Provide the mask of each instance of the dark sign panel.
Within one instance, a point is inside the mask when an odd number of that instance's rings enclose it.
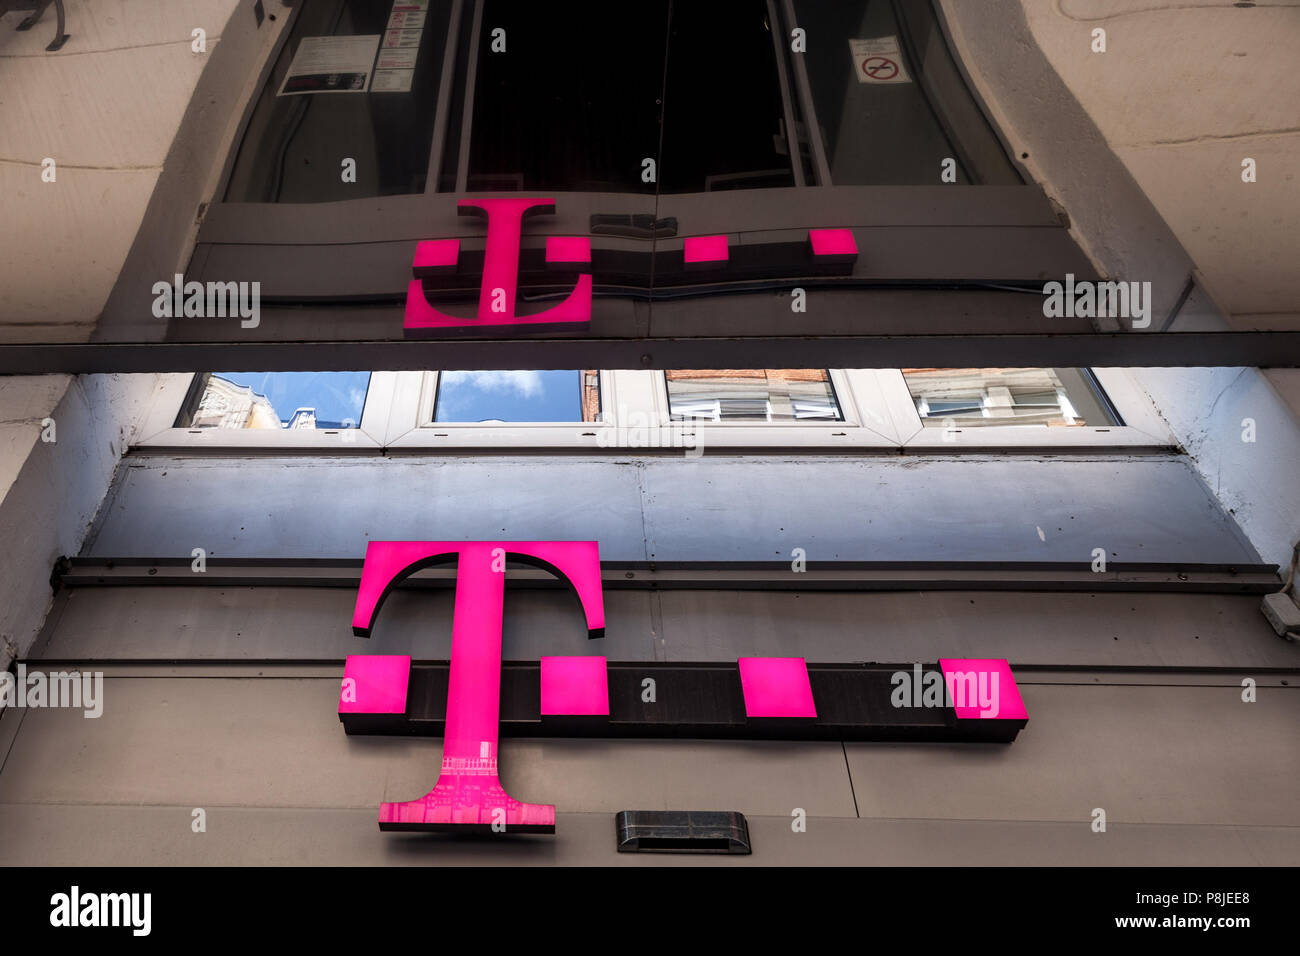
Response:
[[[970,670],[975,681],[953,680],[950,691],[941,664],[788,664],[796,673],[805,668],[813,706],[808,716],[752,716],[748,710],[740,663],[607,662],[598,657],[594,673],[568,677],[572,683],[589,680],[597,688],[605,675],[604,714],[551,714],[541,709],[544,666],[538,661],[502,662],[500,732],[507,737],[594,737],[966,742],[1012,742],[1028,722],[1016,685],[1001,686],[1003,672],[989,669],[987,661]],[[404,710],[392,713],[339,712],[347,734],[443,736],[446,727],[449,662],[411,662]],[[954,697],[962,695],[961,713],[967,713],[965,696],[968,688],[977,712],[980,693],[987,705],[983,716],[960,716]]]

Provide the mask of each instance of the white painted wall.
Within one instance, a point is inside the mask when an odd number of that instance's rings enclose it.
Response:
[[[51,602],[50,573],[58,556],[77,554],[123,452],[138,435],[136,430],[156,392],[157,375],[103,375],[75,377],[51,376],[0,377],[0,523],[4,544],[0,551],[0,669],[7,667],[13,654],[26,654],[42,625]],[[42,422],[47,419],[54,421],[53,442],[42,441]]]
[[[1264,559],[1285,569],[1290,562],[1293,543],[1300,538],[1300,431],[1293,412],[1258,368],[1147,369],[1131,370],[1192,459],[1203,478]],[[1254,422],[1254,442],[1248,441],[1247,419]]]
[[[53,8],[30,32],[14,31],[26,13],[16,12],[0,18],[0,193],[5,199],[0,222],[0,329],[6,342],[85,342],[106,302],[129,251],[201,73],[236,7],[249,5],[226,0],[66,0],[68,42],[57,53],[44,51],[56,28]],[[192,30],[206,30],[206,54],[192,51]],[[55,160],[55,182],[42,182],[42,162],[47,157]]]
[[[1020,0],[1033,39],[1195,262],[1209,289],[1238,328],[1296,328],[1300,318],[1300,273],[1293,267],[1300,258],[1300,172],[1295,159],[1300,153],[1300,72],[1295,68],[1300,47],[1300,4],[1292,0],[1245,7],[1220,0],[1055,0]],[[1241,161],[1248,157],[1256,160],[1256,182],[1243,183]],[[1106,53],[1092,52],[1092,32],[1105,30]]]
[[[86,341],[105,304],[130,250],[199,79],[233,14],[242,7],[252,25],[251,4],[232,0],[66,0],[68,42],[57,53],[44,51],[56,28],[52,9],[31,32],[14,31],[25,12],[0,17],[0,195],[5,196],[0,235],[0,323],[5,342]],[[50,605],[49,573],[57,556],[77,553],[123,451],[136,436],[134,429],[153,393],[157,375],[51,376],[0,377],[0,523],[5,547],[0,552],[0,667],[7,666],[9,652],[27,652]],[[42,419],[54,419],[56,442],[41,442]],[[55,181],[42,182],[42,160],[55,159]],[[205,53],[193,49],[195,28],[205,30]]]

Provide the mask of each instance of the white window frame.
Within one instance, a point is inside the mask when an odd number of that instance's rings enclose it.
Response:
[[[1146,394],[1126,368],[1091,368],[1092,372],[1124,424],[1118,425],[1059,427],[1023,424],[962,426],[959,420],[949,429],[924,425],[900,369],[880,370],[890,409],[903,435],[903,449],[954,451],[965,449],[1042,448],[1048,450],[1062,450],[1074,448],[1121,447],[1170,449],[1178,445]]]
[[[692,422],[671,421],[665,373],[658,370],[600,370],[601,410],[600,422],[482,423],[445,423],[432,421],[438,371],[373,372],[359,428],[311,430],[173,428],[194,376],[190,373],[163,375],[135,447],[153,449],[381,454],[388,450],[408,451],[529,449],[534,450],[698,454],[752,449],[933,451],[953,453],[1037,448],[1049,452],[1101,448],[1175,450],[1177,443],[1144,390],[1127,368],[1092,368],[1093,373],[1125,425],[1057,428],[1039,425],[1000,425],[945,429],[923,425],[900,369],[832,369],[829,374],[844,420]]]
[[[662,371],[638,373],[653,378],[651,393],[654,417],[661,429],[668,431],[693,425],[700,448],[718,450],[761,447],[836,449],[863,448],[897,448],[899,443],[895,424],[883,407],[877,370],[852,370],[830,369],[829,374],[834,395],[843,420],[820,420],[688,422],[671,420],[666,373]]]
[[[261,429],[197,428],[176,427],[175,423],[195,377],[195,373],[173,373],[160,375],[153,399],[143,421],[135,447],[198,450],[208,449],[343,452],[382,451],[387,425],[399,372],[372,372],[359,425],[348,429]]]
[[[394,434],[387,444],[388,448],[405,449],[533,447],[565,449],[601,448],[602,429],[611,424],[608,410],[618,394],[618,376],[623,374],[600,369],[599,378],[601,413],[597,422],[540,422],[454,423],[433,421],[434,408],[441,372],[432,371],[400,373],[390,424]]]

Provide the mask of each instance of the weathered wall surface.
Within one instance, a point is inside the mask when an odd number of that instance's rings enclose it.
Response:
[[[57,52],[44,51],[56,28],[52,8],[32,31],[17,32],[13,29],[26,12],[7,15],[0,29],[0,192],[6,199],[0,223],[0,337],[6,342],[85,342],[104,307],[132,245],[200,77],[236,8],[249,6],[234,0],[67,0],[69,41]],[[206,53],[195,53],[192,48],[194,29],[205,30]],[[56,161],[54,182],[42,181],[42,163],[47,157]]]
[[[1295,648],[1273,637],[1251,597],[1085,594],[741,594],[725,592],[609,592],[608,630],[599,650],[614,659],[733,659],[741,654],[800,655],[812,660],[887,660],[981,653],[1011,656],[1030,716],[1029,725],[1010,746],[660,740],[506,739],[502,747],[502,782],[518,798],[556,804],[556,835],[473,842],[379,832],[375,818],[380,801],[410,799],[429,789],[439,764],[440,740],[345,736],[336,716],[341,654],[352,650],[445,658],[451,629],[449,592],[411,591],[396,594],[369,643],[350,636],[350,591],[318,588],[92,588],[65,591],[32,668],[95,658],[106,673],[103,717],[85,720],[78,711],[30,710],[0,717],[0,863],[657,864],[706,860],[615,853],[613,814],[622,809],[733,809],[749,816],[755,855],[729,864],[1289,864],[1300,850],[1300,816],[1292,799],[1300,771],[1293,730],[1300,713]],[[504,652],[510,659],[593,651],[567,593],[510,591]],[[1242,677],[1257,679],[1257,702],[1242,702]],[[206,810],[207,833],[191,832],[193,809]],[[790,829],[797,808],[809,816],[805,834]],[[1106,833],[1091,830],[1097,808],[1106,810]]]
[[[152,397],[156,375],[107,375],[72,378],[65,376],[0,377],[0,521],[4,545],[0,552],[0,659],[6,667],[11,655],[26,653],[42,624],[51,601],[50,575],[58,556],[78,553],[112,479],[119,460],[136,435],[135,427]]]

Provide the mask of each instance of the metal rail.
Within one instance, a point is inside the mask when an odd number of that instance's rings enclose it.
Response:
[[[1034,562],[813,562],[798,573],[785,562],[603,562],[602,585],[608,590],[691,590],[884,591],[951,590],[1264,594],[1280,587],[1276,565],[1110,564],[1105,572],[1093,572],[1088,563]],[[204,587],[239,587],[246,586],[356,588],[360,580],[362,562],[358,559],[208,559],[203,573],[192,570],[190,557],[173,558],[65,559],[56,570],[53,580],[64,587],[163,586]],[[559,588],[567,585],[543,570],[511,567],[508,586],[524,588]],[[454,588],[455,567],[424,569],[406,580],[405,587]]]

